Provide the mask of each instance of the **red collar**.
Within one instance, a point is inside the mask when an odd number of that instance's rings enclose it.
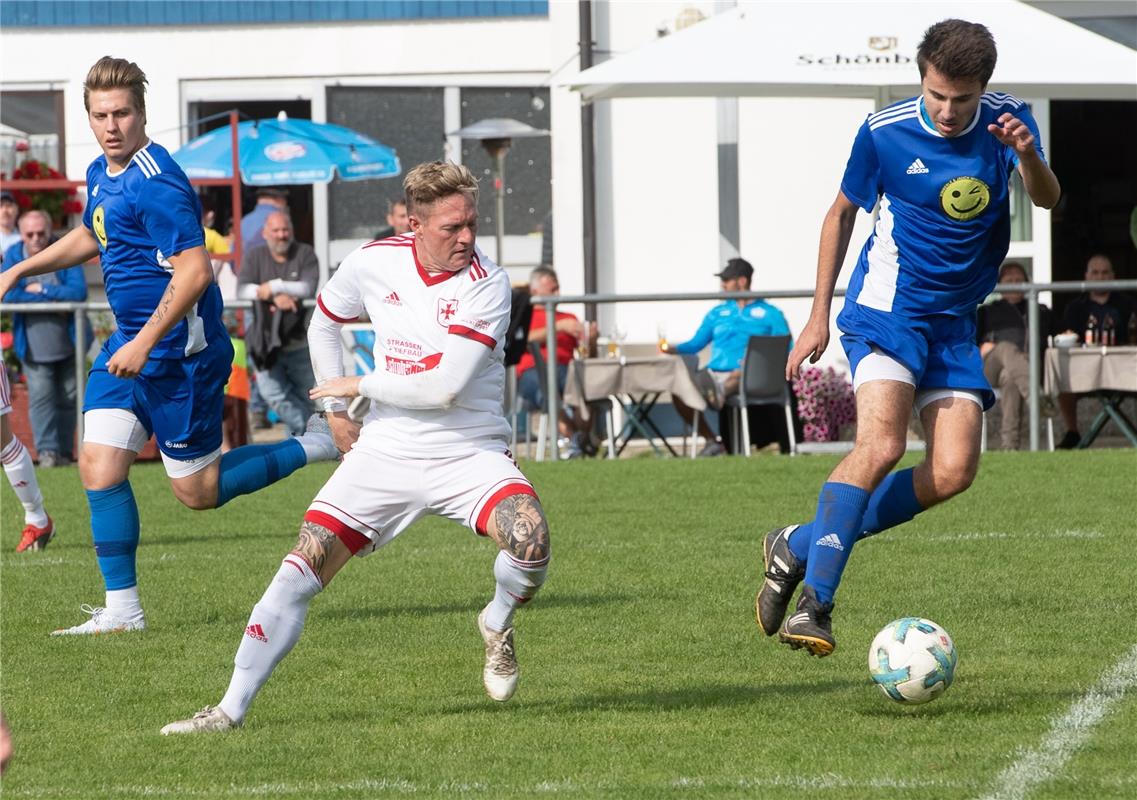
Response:
[[[420,277],[427,286],[433,286],[455,277],[465,271],[465,267],[457,271],[451,272],[447,271],[435,272],[433,273],[426,270],[421,263],[417,254],[417,241],[412,241],[412,252],[416,269]]]

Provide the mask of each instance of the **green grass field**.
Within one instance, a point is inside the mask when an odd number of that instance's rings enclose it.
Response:
[[[60,535],[45,552],[15,556],[23,516],[8,487],[1,488],[2,705],[14,730],[16,754],[3,784],[4,798],[364,798],[413,797],[796,798],[1132,798],[1137,796],[1137,606],[1133,577],[1137,459],[1132,450],[1081,452],[988,454],[969,493],[857,548],[837,599],[835,655],[819,661],[762,637],[752,618],[761,533],[811,515],[817,488],[836,460],[829,457],[583,462],[523,465],[539,490],[551,523],[554,559],[546,588],[517,618],[521,687],[512,702],[495,705],[481,687],[482,648],[474,617],[491,594],[493,546],[450,523],[428,519],[374,556],[350,565],[313,604],[304,638],[261,693],[242,730],[208,737],[160,737],[158,728],[221,698],[249,611],[293,543],[301,515],[331,467],[317,466],[215,512],[188,512],[173,499],[160,466],[142,465],[133,474],[144,527],[138,562],[149,631],[101,638],[50,638],[50,629],[80,622],[79,603],[102,604],[81,486],[74,467],[39,473]],[[961,656],[955,683],[941,699],[917,709],[892,704],[870,683],[866,663],[868,643],[883,624],[905,614],[931,617],[951,631]]]

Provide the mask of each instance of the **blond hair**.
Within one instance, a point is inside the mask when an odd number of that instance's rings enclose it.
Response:
[[[478,195],[478,187],[477,180],[466,166],[442,161],[420,163],[406,175],[403,186],[409,212],[418,213],[419,209],[428,206],[445,197],[458,193],[469,195],[476,206]]]
[[[93,91],[105,91],[117,89],[128,89],[135,110],[145,117],[145,95],[147,80],[145,74],[137,64],[123,59],[104,56],[91,67],[83,84],[83,97],[85,109],[90,112],[89,93]]]

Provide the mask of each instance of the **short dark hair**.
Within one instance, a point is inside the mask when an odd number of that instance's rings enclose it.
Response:
[[[1007,261],[1000,266],[998,274],[998,280],[1000,283],[1007,282],[1005,276],[1008,271],[1017,270],[1021,272],[1028,283],[1030,280],[1030,273],[1022,263],[1015,261]]]
[[[994,40],[990,32],[984,25],[957,19],[949,19],[937,23],[928,28],[917,50],[917,63],[921,77],[925,77],[929,65],[935,68],[937,72],[952,80],[977,79],[984,88],[989,82],[997,61],[997,52]]]
[[[147,79],[144,73],[138,65],[125,59],[104,56],[91,67],[83,84],[83,97],[85,108],[90,113],[90,92],[123,89],[127,90],[136,111],[145,118],[146,114],[145,95]]]

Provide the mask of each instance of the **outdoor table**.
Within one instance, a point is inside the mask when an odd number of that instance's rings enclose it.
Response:
[[[565,384],[564,403],[581,409],[587,415],[588,402],[615,398],[627,416],[622,429],[615,437],[615,447],[609,449],[609,456],[614,457],[623,451],[632,435],[637,432],[647,441],[658,456],[663,452],[657,442],[674,456],[678,455],[648,415],[663,392],[675,395],[698,413],[706,407],[706,399],[697,387],[687,366],[680,357],[664,356],[575,359],[570,364]]]
[[[1137,395],[1137,346],[1048,348],[1045,352],[1045,389],[1048,394],[1069,393],[1088,394],[1100,400],[1102,408],[1078,444],[1077,449],[1086,448],[1092,443],[1108,420],[1112,418],[1133,446],[1137,448],[1137,429],[1120,408],[1120,403],[1126,395]]]

